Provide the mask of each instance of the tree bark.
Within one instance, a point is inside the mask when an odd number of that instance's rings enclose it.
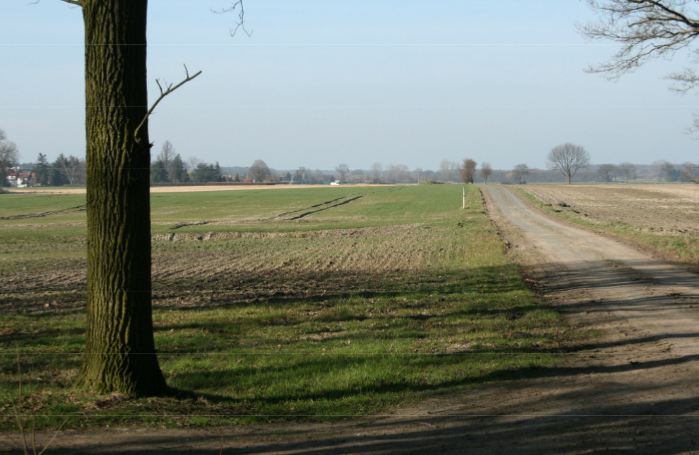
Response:
[[[141,128],[137,139],[133,133],[148,112],[146,55],[147,0],[82,0],[85,34],[86,116],[87,156],[87,337],[85,354],[76,386],[104,393],[116,391],[133,396],[160,395],[168,390],[155,353],[151,304],[151,258],[149,181],[150,151],[147,124]]]

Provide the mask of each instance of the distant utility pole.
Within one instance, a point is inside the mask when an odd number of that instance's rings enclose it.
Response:
[[[466,207],[466,195],[465,186],[463,189],[463,209],[467,208]]]

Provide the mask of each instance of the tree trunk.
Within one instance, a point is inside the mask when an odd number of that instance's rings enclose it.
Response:
[[[155,353],[151,307],[151,259],[149,182],[150,150],[147,125],[141,128],[138,140],[134,137],[134,131],[147,113],[146,31],[147,17],[147,0],[83,0],[83,14],[85,27],[87,172],[87,337],[85,354],[76,385],[105,393],[116,391],[133,396],[159,395],[168,390]]]

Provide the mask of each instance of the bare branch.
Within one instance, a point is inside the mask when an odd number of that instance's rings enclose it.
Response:
[[[608,62],[588,68],[588,72],[604,74],[607,78],[615,80],[625,73],[632,72],[646,62],[660,57],[671,58],[676,52],[685,48],[699,35],[699,13],[688,6],[690,0],[585,0],[591,9],[600,16],[599,22],[577,25],[578,31],[587,38],[593,40],[610,40],[621,44],[622,48]],[[681,78],[676,81],[683,83]],[[669,79],[675,79],[674,74]],[[683,91],[684,87],[677,90]]]
[[[83,6],[82,0],[60,0],[60,1],[74,5],[81,7]],[[28,3],[31,4],[36,4],[40,3],[41,0],[35,0],[35,1]]]
[[[248,37],[251,37],[254,31],[252,29],[249,33],[245,27],[245,17],[244,5],[243,0],[236,0],[230,8],[222,8],[219,10],[210,9],[216,14],[223,14],[230,13],[238,11],[238,16],[239,20],[236,24],[236,27],[229,29],[231,36],[235,36],[238,30],[241,29],[246,33]]]
[[[699,165],[687,162],[682,165],[681,172],[682,176],[687,180],[695,183],[699,183]]]
[[[136,142],[140,144],[140,139],[138,136],[140,130],[146,122],[157,106],[163,99],[186,83],[194,79],[200,75],[202,71],[198,72],[191,77],[189,73],[186,65],[184,65],[186,76],[186,78],[177,85],[169,84],[165,81],[164,81],[166,89],[164,91],[159,79],[155,79],[160,91],[160,96],[149,110],[141,122],[135,130],[134,137]]]

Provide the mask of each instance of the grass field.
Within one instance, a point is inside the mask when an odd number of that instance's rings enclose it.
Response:
[[[282,418],[325,419],[376,413],[435,394],[452,392],[488,382],[527,378],[560,361],[556,354],[577,341],[555,311],[537,301],[503,251],[503,245],[486,215],[478,187],[468,187],[466,210],[461,209],[461,185],[331,188],[152,194],[155,341],[164,373],[171,386],[195,392],[200,399],[159,398],[135,400],[120,395],[102,396],[70,388],[79,366],[84,342],[85,245],[84,195],[1,195],[0,246],[0,313],[0,407],[4,427],[10,428],[21,376],[25,409],[38,416],[38,426],[55,426],[67,414],[70,428],[111,424],[140,424],[178,426],[260,422]]]

